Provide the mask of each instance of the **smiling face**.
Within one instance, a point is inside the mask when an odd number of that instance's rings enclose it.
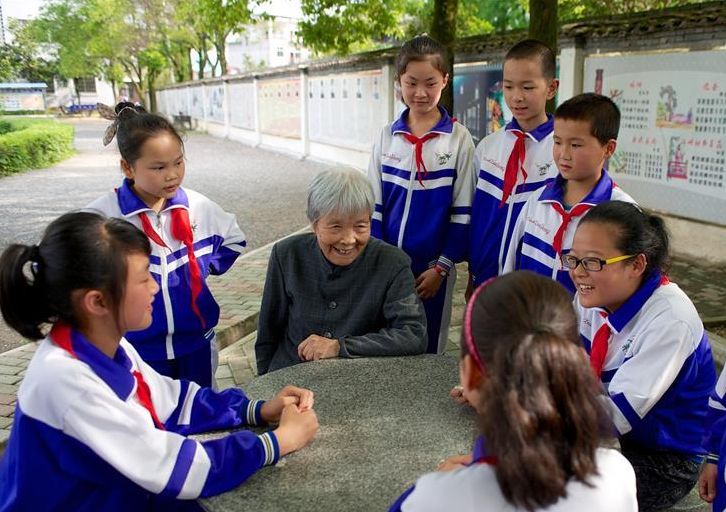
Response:
[[[159,287],[149,270],[149,259],[146,255],[139,253],[131,253],[127,258],[127,278],[120,310],[121,332],[140,330],[147,328],[152,323],[152,306],[154,295],[158,292]]]
[[[151,208],[158,211],[162,208],[166,200],[174,197],[184,177],[185,171],[185,165],[182,145],[176,137],[167,131],[163,131],[146,140],[143,145],[138,159],[131,164],[122,159],[121,164],[125,176],[133,181],[133,189],[142,200]]]
[[[334,212],[324,215],[313,224],[313,228],[320,249],[327,260],[331,263],[338,266],[346,266],[352,264],[361,253],[370,239],[371,215],[368,210],[362,210],[355,214],[349,215],[344,215]]]
[[[581,265],[568,272],[576,287],[580,303],[584,308],[603,307],[612,312],[616,311],[639,287],[642,283],[646,260],[642,253],[633,258],[603,266],[601,271],[595,272],[587,271]],[[618,230],[615,226],[609,224],[597,222],[586,222],[579,225],[575,234],[573,241],[571,254],[579,258],[588,257],[595,257],[604,260],[623,255],[621,251],[616,247],[619,235]]]
[[[553,144],[553,157],[562,177],[568,180],[579,181],[593,186],[599,180],[605,161],[614,153],[616,146],[616,141],[612,138],[604,145],[592,134],[590,122],[586,120],[579,120],[555,118],[554,123]]]
[[[547,121],[545,108],[546,102],[554,97],[557,89],[557,80],[544,78],[541,64],[537,59],[531,58],[523,59],[509,59],[505,61],[503,68],[503,78],[504,100],[522,129],[528,132]]]
[[[411,114],[422,116],[430,113],[436,109],[442,93],[448,82],[448,75],[444,74],[433,65],[430,59],[419,61],[410,61],[406,66],[405,72],[399,78],[404,103],[409,107]]]

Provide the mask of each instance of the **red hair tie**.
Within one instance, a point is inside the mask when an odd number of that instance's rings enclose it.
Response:
[[[475,290],[466,307],[464,319],[464,337],[467,349],[479,370],[483,372],[484,370],[484,366],[473,339],[471,324],[472,313],[474,304],[481,293],[496,277],[491,277],[483,283]]]

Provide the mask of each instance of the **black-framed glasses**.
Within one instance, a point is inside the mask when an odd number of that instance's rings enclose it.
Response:
[[[568,270],[575,270],[578,265],[582,264],[583,268],[588,271],[597,272],[602,270],[603,266],[622,261],[635,257],[637,255],[624,255],[606,259],[602,259],[595,257],[590,257],[578,258],[571,254],[563,254],[560,259],[563,267]]]

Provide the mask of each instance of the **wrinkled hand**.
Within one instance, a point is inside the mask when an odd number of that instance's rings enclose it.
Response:
[[[452,471],[458,469],[467,465],[471,464],[472,460],[471,453],[466,455],[458,455],[449,457],[440,462],[436,470],[440,472]]]
[[[699,495],[701,499],[709,503],[714,501],[716,494],[717,470],[717,465],[709,462],[710,463],[705,464],[699,478],[698,483]]]
[[[293,404],[285,406],[280,416],[280,424],[274,431],[278,441],[281,457],[294,451],[298,450],[308,444],[313,438],[317,432],[319,427],[317,416],[312,409],[305,411],[300,411],[297,405]]]
[[[305,411],[313,408],[314,396],[312,391],[306,389],[293,386],[287,386],[278,392],[276,396],[262,405],[261,412],[262,419],[267,423],[274,423],[279,422],[282,411],[288,405],[292,404],[297,405],[300,411]]]
[[[461,405],[469,405],[469,401],[467,399],[464,395],[463,388],[462,386],[454,386],[450,391],[450,395],[454,400],[457,403]]]
[[[322,359],[338,357],[340,349],[340,345],[337,339],[333,339],[313,334],[309,336],[298,346],[298,355],[302,361],[314,361]]]
[[[435,268],[430,268],[419,275],[415,280],[416,292],[421,299],[427,299],[433,297],[438,291],[444,279],[437,271]]]

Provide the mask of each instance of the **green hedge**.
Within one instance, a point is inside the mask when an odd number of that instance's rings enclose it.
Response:
[[[73,145],[74,133],[74,127],[51,120],[25,119],[0,119],[0,176],[7,175],[29,169],[47,167],[66,158],[74,153]]]

